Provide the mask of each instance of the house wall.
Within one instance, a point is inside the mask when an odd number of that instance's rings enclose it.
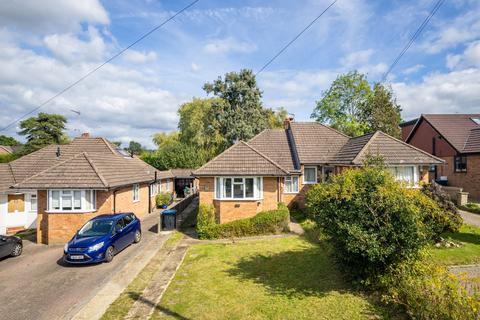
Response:
[[[405,126],[402,126],[401,128],[401,132],[402,140],[405,141],[408,137],[413,128],[414,128],[415,124],[415,123]]]
[[[446,165],[438,168],[439,175],[446,176],[448,177],[448,185],[463,188],[463,192],[468,192],[471,200],[480,200],[480,154],[467,154],[467,172],[454,172],[454,156],[446,157],[440,157],[446,161]]]
[[[57,213],[47,212],[47,190],[38,190],[38,197],[37,237],[37,243],[50,244],[62,244],[68,242],[79,228],[89,220],[94,217],[101,214],[112,214],[114,211],[114,191],[97,191],[97,210],[93,212],[76,213],[63,212]],[[150,200],[148,196],[148,184],[144,183],[140,185],[140,194],[138,202],[133,202],[133,189],[132,185],[118,189],[115,193],[115,208],[117,213],[124,212],[132,212],[141,219],[145,217],[148,213],[148,204]]]
[[[410,144],[429,153],[441,157],[455,156],[456,150],[444,139],[440,135],[428,122],[422,120],[415,132],[408,142]],[[433,146],[433,138],[435,138],[435,153]]]
[[[23,192],[24,205],[22,211],[8,212],[8,195],[4,194],[0,195],[0,234],[4,235],[7,234],[12,234],[25,229],[36,228],[37,211],[32,211],[31,207],[30,196],[36,193],[35,191],[29,191],[24,193]]]

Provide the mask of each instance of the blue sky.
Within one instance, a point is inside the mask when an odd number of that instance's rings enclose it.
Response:
[[[175,130],[178,119],[176,113],[178,106],[194,97],[206,97],[201,85],[227,72],[248,68],[256,71],[331,2],[322,0],[240,1],[200,0],[197,4],[85,81],[43,108],[43,111],[65,114],[69,121],[68,129],[71,137],[87,130],[94,135],[125,142],[134,139],[152,147],[150,136],[155,132]],[[45,100],[190,2],[142,0],[124,1],[96,1],[25,0],[19,3],[0,2],[0,69],[0,123],[6,124]],[[264,94],[264,106],[273,108],[284,107],[299,120],[308,120],[315,104],[337,75],[355,69],[368,74],[371,82],[381,80],[382,75],[435,4],[436,0],[400,1],[339,0],[324,16],[283,54],[258,76],[258,83]],[[448,0],[443,5],[419,38],[387,78],[403,108],[403,119],[410,119],[422,113],[480,112],[480,1]],[[6,133],[14,135],[17,128],[13,127]],[[70,109],[81,111],[79,116]]]

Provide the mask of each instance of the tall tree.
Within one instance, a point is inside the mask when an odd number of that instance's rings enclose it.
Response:
[[[275,111],[274,111],[270,109],[269,110],[270,113],[268,118],[269,128],[283,128],[284,126],[284,120],[288,117],[288,113],[286,109],[282,107],[280,107],[280,108]]]
[[[29,153],[51,144],[61,144],[69,141],[64,132],[67,121],[65,117],[57,114],[40,113],[35,117],[29,118],[20,122],[20,128],[22,129],[18,134],[26,136],[27,141],[23,149],[23,153]]]
[[[155,145],[159,148],[163,148],[167,146],[172,145],[179,143],[179,133],[175,131],[174,132],[166,133],[163,132],[154,134],[152,138],[153,141]]]
[[[15,138],[8,136],[4,135],[0,135],[0,145],[7,146],[13,146],[20,145],[20,142],[15,139]]]
[[[399,125],[401,121],[401,107],[397,104],[394,96],[392,90],[379,83],[375,83],[373,90],[373,94],[370,99],[365,111],[366,121],[369,125],[371,131],[380,130],[392,136],[399,138],[401,137],[401,131]]]
[[[192,146],[181,143],[171,144],[159,149],[154,152],[147,152],[141,155],[141,159],[160,170],[165,170],[177,168],[191,168],[193,169],[201,166],[206,162],[204,150],[200,150]]]
[[[321,100],[317,101],[317,104],[311,116],[317,121],[328,125],[348,135],[353,136],[361,135],[367,132],[369,127],[364,120],[363,110],[368,102],[372,93],[370,86],[365,76],[355,71],[338,76],[327,91],[323,92]]]
[[[261,97],[262,93],[258,87],[256,81],[255,76],[251,70],[242,69],[239,73],[235,72],[227,73],[224,78],[220,77],[211,83],[206,83],[203,88],[208,93],[212,93],[216,96],[222,99],[212,102],[214,118],[213,126],[226,140],[222,149],[227,147],[239,140],[248,140],[260,132],[268,127],[268,111],[262,107]]]
[[[126,149],[125,147],[126,152],[127,150],[130,154],[135,155],[140,155],[144,150],[144,149],[140,143],[135,141],[131,141],[130,140],[129,145]]]
[[[350,136],[357,136],[374,131],[379,130],[399,138],[400,131],[399,126],[401,120],[400,113],[402,108],[396,103],[392,90],[385,88],[382,84],[376,83],[371,87],[366,76],[355,71],[338,76],[334,81],[329,89],[322,94],[322,98],[318,101],[311,116],[319,122],[329,125],[338,130]]]

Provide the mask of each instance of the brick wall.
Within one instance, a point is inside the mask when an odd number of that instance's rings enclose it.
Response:
[[[448,177],[448,184],[451,186],[462,187],[464,191],[469,193],[472,200],[480,200],[480,154],[476,154],[472,155],[467,155],[467,172],[454,172],[454,157],[440,157],[446,161],[446,166],[439,166],[439,175]]]

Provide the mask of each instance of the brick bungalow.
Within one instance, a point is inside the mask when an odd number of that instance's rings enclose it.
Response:
[[[103,138],[91,138],[88,134],[84,134],[67,145],[51,145],[9,163],[0,165],[0,234],[12,233],[20,229],[37,228],[37,242],[47,244],[65,243],[87,220],[97,215],[119,212],[133,212],[141,219],[155,208],[155,195],[159,192],[173,192],[173,174],[169,171],[158,171],[138,158],[130,156]]]
[[[301,207],[305,206],[305,192],[313,185],[328,180],[329,176],[350,167],[357,167],[362,165],[368,154],[381,155],[394,175],[414,187],[418,186],[420,181],[428,181],[428,166],[434,164],[443,164],[442,160],[379,131],[359,137],[351,138],[327,126],[314,122],[294,122],[290,119],[285,121],[285,129],[267,129],[247,142],[240,141],[206,164],[192,173],[199,178],[199,195],[201,204],[214,204],[219,222],[221,223],[252,216],[261,211],[275,209],[280,202]]]
[[[437,180],[445,176],[448,180],[448,185],[462,187],[464,191],[469,192],[472,198],[480,200],[480,114],[424,114],[419,118],[401,124],[402,132],[402,136],[406,142],[416,147],[439,157],[446,161],[446,165],[442,166],[431,166],[432,174]]]

